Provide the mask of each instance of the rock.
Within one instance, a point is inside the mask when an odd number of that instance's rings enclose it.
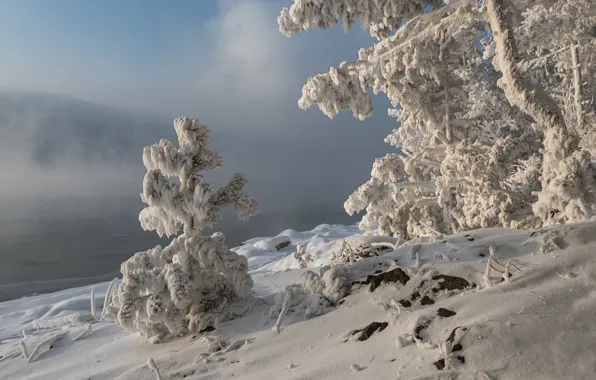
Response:
[[[450,334],[446,341],[453,344],[455,340],[456,331],[459,329],[462,329],[462,331],[467,331],[467,327],[457,326],[459,327],[454,328]]]
[[[445,367],[445,360],[443,359],[441,359],[433,363],[439,370],[443,370]]]
[[[456,312],[443,308],[439,308],[437,312],[437,315],[441,317],[446,318],[456,315]]]
[[[471,286],[475,285],[468,282],[468,281],[462,278],[458,277],[440,274],[431,278],[434,280],[444,280],[439,283],[439,288],[432,291],[446,290],[450,291],[455,290],[463,290]]]
[[[420,335],[421,332],[425,330],[429,327],[433,320],[434,319],[421,319],[417,324],[415,328],[414,329],[414,333],[417,339],[423,339]]]
[[[399,283],[404,286],[411,278],[399,267],[377,275],[369,275],[363,283],[370,284],[368,289],[372,292],[377,288],[383,283]]]
[[[404,307],[409,307],[411,306],[411,302],[407,300],[399,300],[401,301],[397,301]]]
[[[256,248],[261,249],[268,252],[279,251],[279,250],[289,246],[291,242],[290,238],[286,236],[278,236],[276,237],[268,238],[257,241],[252,245]]]
[[[458,343],[453,346],[452,351],[453,352],[461,351],[463,349],[462,345]]]
[[[291,244],[291,241],[289,240],[285,241],[284,241],[277,244],[275,248],[279,251],[280,250],[287,247]]]
[[[420,300],[421,305],[431,305],[435,303],[435,301],[431,299],[431,298],[426,295]]]
[[[465,364],[465,357],[463,356],[457,356],[457,359],[463,364]]]
[[[199,334],[202,334],[206,332],[210,332],[215,330],[215,327],[211,326],[207,326],[207,327],[199,331]]]
[[[413,301],[417,300],[421,296],[419,292],[417,291],[415,292],[411,295],[411,300]]]
[[[364,341],[370,338],[370,336],[376,332],[380,332],[384,330],[388,325],[388,323],[386,322],[373,322],[368,325],[362,329],[356,330],[355,330],[350,334],[353,335],[360,333],[358,337],[358,341]]]

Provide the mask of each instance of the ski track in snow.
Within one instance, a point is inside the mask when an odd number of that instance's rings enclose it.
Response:
[[[256,306],[244,317],[221,325],[205,335],[230,343],[228,352],[206,359],[198,354],[207,352],[207,339],[197,333],[154,346],[108,321],[89,321],[90,307],[89,296],[93,288],[97,314],[101,314],[108,282],[0,303],[0,379],[156,379],[156,374],[146,363],[152,357],[163,379],[424,379],[428,380],[543,379],[596,379],[596,261],[596,221],[536,232],[499,229],[476,230],[419,244],[420,269],[410,253],[413,241],[386,255],[361,260],[351,266],[352,280],[364,279],[367,275],[391,269],[396,263],[412,277],[405,285],[386,284],[371,292],[365,286],[355,285],[341,305],[324,315],[307,320],[290,308],[278,334],[272,331],[276,318],[269,318],[267,304]],[[270,301],[271,295],[300,280],[303,270],[292,255],[298,243],[306,243],[315,268],[328,264],[344,239],[356,241],[378,241],[379,237],[361,235],[355,226],[321,225],[311,231],[301,232],[286,230],[276,237],[251,239],[233,250],[248,257],[255,285],[253,293]],[[422,305],[417,301],[403,308],[398,301],[411,300],[421,281],[433,271],[464,278],[484,288],[472,288],[452,296],[438,293],[434,304]],[[494,273],[489,279],[491,286],[486,288],[484,276],[491,245],[499,263],[522,261],[521,272],[514,270],[508,283]],[[389,323],[383,331],[375,331],[366,342],[346,338],[348,332],[364,328],[372,322]],[[440,371],[434,363],[446,356],[440,349],[454,330],[456,339],[462,348],[447,354],[446,367]],[[29,363],[23,356],[21,342],[25,343],[29,356],[41,342],[41,349]],[[548,253],[540,253],[543,246],[552,247],[553,236],[564,243]],[[284,238],[292,240],[290,245],[277,251],[274,246]],[[437,316],[439,308],[457,313],[449,317]],[[414,343],[412,335],[417,331],[419,341]]]

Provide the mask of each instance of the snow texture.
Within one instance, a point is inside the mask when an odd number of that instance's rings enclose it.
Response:
[[[596,328],[596,297],[591,279],[596,272],[594,222],[580,224],[548,228],[533,233],[499,228],[478,230],[451,236],[436,241],[405,244],[382,256],[364,258],[347,266],[351,282],[363,278],[377,270],[388,271],[396,262],[412,276],[406,285],[384,284],[371,293],[364,287],[353,286],[341,305],[326,308],[324,315],[307,318],[298,305],[310,296],[323,300],[328,278],[337,278],[330,269],[305,271],[299,268],[280,272],[261,269],[254,274],[256,297],[272,301],[254,305],[244,316],[217,327],[214,331],[167,342],[156,346],[140,345],[133,334],[106,320],[93,324],[93,333],[80,340],[73,339],[87,330],[87,325],[30,329],[32,319],[46,319],[89,312],[89,294],[92,288],[97,297],[105,297],[109,282],[0,303],[0,377],[10,379],[39,380],[95,378],[154,380],[157,374],[146,364],[148,356],[153,358],[162,378],[243,378],[247,379],[280,378],[343,379],[349,376],[414,379],[465,379],[472,380],[496,378],[539,380],[560,378],[587,379],[594,377],[593,344]],[[448,292],[435,294],[435,304],[425,306],[414,302],[408,308],[396,301],[410,298],[415,289],[423,292],[437,286],[431,279],[436,272],[464,278],[481,285],[491,246],[496,260],[511,267],[509,282],[500,281],[498,271],[491,271],[491,288],[468,289],[455,296]],[[279,334],[271,334],[272,321],[263,327],[263,316],[287,286],[299,298],[291,301]],[[354,340],[342,343],[345,332],[361,329],[373,321],[388,322],[387,328],[374,334],[365,342]],[[557,238],[559,249],[552,254],[538,254],[545,235]],[[42,343],[38,358],[27,362],[22,352],[23,329],[28,329],[24,340],[29,354]],[[308,244],[317,232],[294,232],[288,234]],[[409,252],[415,245],[422,268],[416,271]],[[452,317],[437,317],[439,307],[455,312]],[[339,236],[354,228],[337,226],[334,235]],[[516,260],[528,264],[521,272],[512,268]],[[435,258],[435,251],[452,257],[451,262]],[[344,287],[334,286],[326,294],[336,294]],[[445,367],[440,371],[433,363],[443,359]],[[337,247],[345,237],[334,237]],[[327,262],[331,261],[332,251],[327,251]],[[353,364],[358,366],[358,372],[352,373]],[[331,235],[333,228],[324,227]]]

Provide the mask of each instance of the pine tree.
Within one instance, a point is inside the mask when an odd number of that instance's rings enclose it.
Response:
[[[178,118],[173,122],[179,141],[178,148],[165,139],[143,150],[143,161],[147,171],[143,183],[142,199],[148,206],[140,212],[139,219],[144,230],[154,230],[161,236],[171,236],[183,229],[183,233],[175,238],[164,248],[158,246],[147,251],[137,253],[121,265],[122,281],[112,298],[111,309],[117,312],[117,322],[125,327],[155,341],[161,341],[169,337],[183,334],[202,325],[196,320],[202,315],[209,316],[211,323],[214,316],[208,314],[226,303],[244,299],[249,296],[253,283],[248,271],[247,259],[233,252],[226,246],[222,233],[206,236],[201,235],[203,229],[213,226],[220,218],[222,208],[231,205],[242,220],[258,213],[259,202],[242,191],[247,181],[242,174],[235,174],[226,185],[220,188],[215,188],[204,180],[200,173],[221,167],[222,160],[218,153],[209,149],[209,130],[196,119]]]

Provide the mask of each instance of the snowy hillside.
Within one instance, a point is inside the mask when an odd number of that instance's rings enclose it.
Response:
[[[593,343],[596,337],[596,262],[595,221],[577,225],[530,232],[502,229],[484,229],[425,242],[412,241],[395,249],[364,250],[379,237],[362,236],[354,226],[322,225],[307,233],[288,230],[273,238],[256,238],[233,250],[248,257],[256,297],[249,312],[242,318],[215,326],[208,331],[153,345],[107,321],[95,322],[90,314],[89,293],[94,290],[97,320],[101,314],[107,283],[0,303],[0,379],[155,379],[156,375],[146,362],[152,357],[163,379],[442,379],[593,379],[596,375],[596,354]],[[351,292],[326,314],[307,319],[297,305],[290,304],[287,315],[280,319],[279,334],[272,330],[278,319],[269,313],[287,285],[299,282],[306,268],[300,268],[302,262],[312,268],[345,261],[349,248],[366,252],[370,256],[348,264],[348,279],[351,283]],[[22,346],[26,346],[29,362],[23,357]],[[486,271],[489,259],[494,270]]]

